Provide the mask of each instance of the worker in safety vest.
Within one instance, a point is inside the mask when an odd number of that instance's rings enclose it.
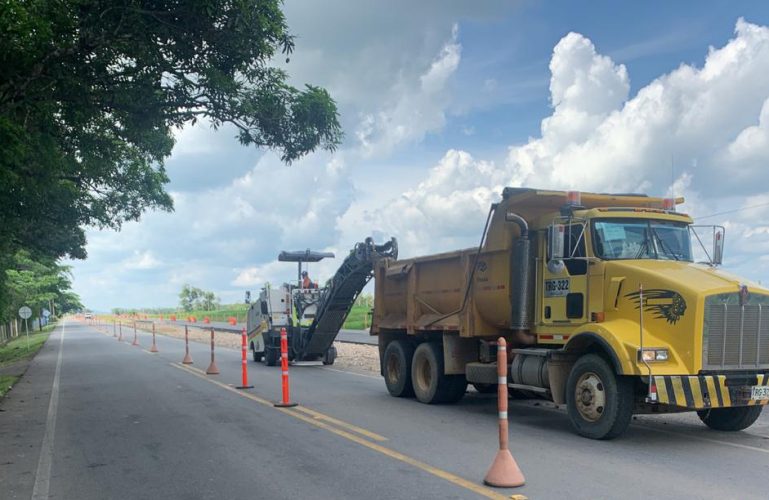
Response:
[[[307,271],[302,271],[301,275],[302,277],[302,288],[304,289],[308,289],[313,288],[313,284],[310,279],[308,275]]]

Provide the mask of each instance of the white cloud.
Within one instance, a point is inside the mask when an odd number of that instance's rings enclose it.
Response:
[[[161,262],[153,256],[152,252],[148,250],[142,251],[135,250],[132,256],[122,261],[120,267],[126,270],[146,270],[155,269],[161,266]]]
[[[365,157],[385,154],[402,144],[421,140],[426,133],[441,129],[446,122],[445,109],[450,104],[448,88],[451,77],[458,68],[461,58],[461,46],[458,42],[458,25],[452,27],[451,38],[443,46],[438,56],[431,63],[424,73],[414,78],[402,76],[385,98],[386,104],[375,113],[364,114],[356,131],[356,135]]]
[[[618,192],[645,191],[654,194],[684,195],[689,199],[681,209],[702,216],[744,203],[736,194],[751,196],[753,205],[767,196],[769,145],[769,29],[738,20],[733,38],[721,48],[710,48],[702,68],[685,64],[651,82],[631,98],[627,68],[598,53],[590,40],[574,32],[567,35],[555,46],[550,65],[552,114],[542,120],[541,136],[510,147],[505,162],[498,164],[477,160],[466,152],[450,150],[416,188],[404,192],[386,208],[358,221],[399,237],[403,251],[408,254],[446,250],[476,243],[489,203],[497,198],[503,186],[524,186]],[[769,234],[755,228],[755,220],[766,220],[769,209],[763,208],[763,219],[755,219],[755,210],[706,221],[727,224],[733,256],[727,256],[727,264],[750,275],[758,271],[745,262],[756,262],[761,252],[769,251]],[[676,180],[671,184],[671,160],[675,160]]]

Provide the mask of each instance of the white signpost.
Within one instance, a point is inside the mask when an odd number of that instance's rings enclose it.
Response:
[[[27,343],[27,350],[29,350],[29,339],[28,324],[27,320],[32,316],[32,310],[27,306],[22,306],[18,312],[19,316],[25,321],[25,328]]]

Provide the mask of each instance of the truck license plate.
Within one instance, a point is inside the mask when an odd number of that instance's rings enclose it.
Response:
[[[769,400],[769,386],[753,386],[751,390],[751,400],[760,401]]]
[[[570,287],[570,283],[569,279],[551,279],[549,280],[545,280],[544,284],[545,286],[544,292],[545,297],[559,297],[568,295]]]

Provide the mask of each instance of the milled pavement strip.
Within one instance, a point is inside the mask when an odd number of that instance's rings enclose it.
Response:
[[[62,360],[64,336],[66,325],[63,321],[60,336],[60,342],[55,373],[53,381],[46,423],[46,427],[41,447],[40,455],[36,472],[32,495],[32,500],[45,499],[49,499],[49,493],[55,428],[58,404],[60,376]]]
[[[168,363],[172,366],[241,396],[248,398],[330,432],[394,459],[407,464],[487,498],[498,499],[509,499],[510,497],[487,488],[456,475],[425,463],[396,451],[365,439],[348,431],[337,428],[309,416],[303,415],[292,409],[274,407],[273,403],[255,395],[240,391],[219,381],[213,380],[200,373],[200,370],[173,363]]]
[[[362,377],[376,379],[380,379],[381,377],[379,376],[371,375],[360,373],[355,372],[336,369],[323,366],[324,367],[318,367],[323,370],[337,372],[339,373],[350,374]]]

